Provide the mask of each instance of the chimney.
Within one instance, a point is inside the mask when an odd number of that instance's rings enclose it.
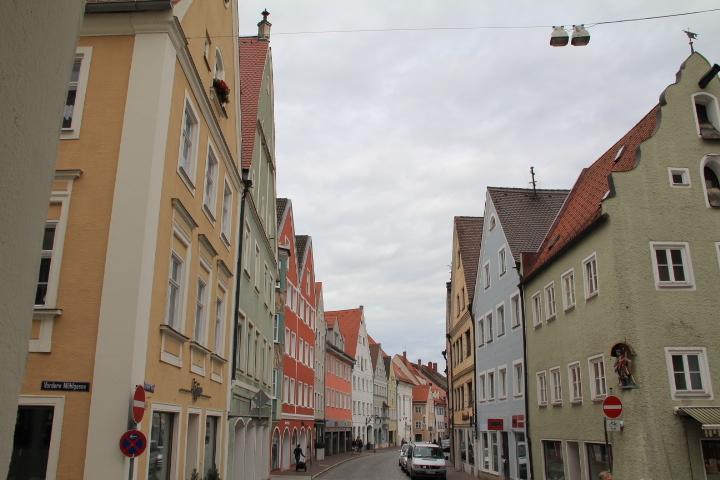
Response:
[[[405,351],[403,351],[403,359],[406,360],[407,360],[407,352]]]
[[[269,41],[270,37],[270,32],[272,24],[266,19],[270,14],[266,9],[262,12],[263,18],[257,25],[258,27],[258,40]]]
[[[418,359],[417,364],[418,366],[422,366],[422,360],[420,359]]]
[[[360,311],[364,311],[364,307],[363,305],[359,305],[359,307]]]

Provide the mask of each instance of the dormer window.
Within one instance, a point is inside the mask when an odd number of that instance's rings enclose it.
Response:
[[[698,133],[701,138],[708,140],[720,140],[720,122],[718,116],[718,107],[716,97],[704,93],[694,94],[693,99]]]

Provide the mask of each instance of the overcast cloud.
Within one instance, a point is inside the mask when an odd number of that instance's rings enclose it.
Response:
[[[589,47],[549,48],[550,29],[431,31],[280,35],[285,32],[386,28],[461,27],[488,25],[564,25],[667,14],[720,7],[718,1],[700,0],[587,1],[523,0],[494,1],[444,0],[240,0],[240,34],[254,36],[263,7],[271,12],[277,134],[278,196],[292,198],[297,232],[313,236],[317,280],[324,282],[325,310],[364,306],[369,331],[390,355],[406,350],[411,358],[444,362],[445,284],[449,279],[453,215],[483,215],[485,189],[487,185],[528,187],[530,165],[535,166],[542,188],[570,188],[582,168],[596,159],[655,105],[660,93],[671,82],[689,51],[683,28],[700,33],[695,47],[712,63],[720,63],[720,12],[673,18],[592,27]]]

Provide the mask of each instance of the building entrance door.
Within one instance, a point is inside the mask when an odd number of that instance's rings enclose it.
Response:
[[[568,480],[581,480],[580,454],[580,450],[578,442],[567,441],[567,446],[568,470]]]
[[[54,407],[50,406],[28,406],[20,405],[18,409],[13,448],[8,478],[45,478],[46,474],[53,421]]]
[[[707,480],[720,480],[720,440],[702,440],[702,449],[704,466]]]
[[[502,452],[502,464],[503,478],[510,479],[510,468],[509,453],[508,436],[508,432],[504,431],[501,432]]]

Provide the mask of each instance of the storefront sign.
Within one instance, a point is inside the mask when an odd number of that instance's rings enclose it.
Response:
[[[490,431],[498,431],[503,430],[504,420],[502,419],[488,419],[487,422],[487,429]]]
[[[88,392],[89,392],[90,388],[90,382],[59,381],[47,380],[43,380],[41,383],[41,390],[60,391]]]

